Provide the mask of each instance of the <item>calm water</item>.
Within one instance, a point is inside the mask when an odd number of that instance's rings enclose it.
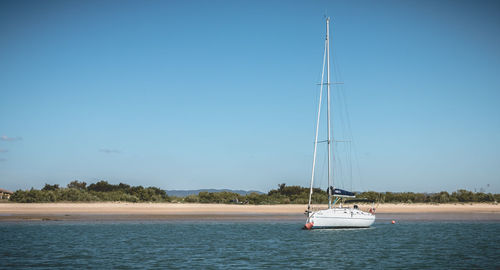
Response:
[[[207,269],[228,268],[274,268],[279,269],[290,268],[407,269],[477,269],[500,269],[500,222],[410,222],[391,225],[386,222],[376,223],[374,228],[359,230],[332,230],[304,231],[299,229],[302,224],[295,222],[262,223],[256,222],[191,222],[56,222],[0,223],[0,268],[124,268],[154,268],[161,269],[190,268]]]

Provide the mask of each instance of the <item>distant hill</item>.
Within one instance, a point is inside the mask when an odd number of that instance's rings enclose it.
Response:
[[[263,192],[251,190],[249,191],[241,190],[221,189],[199,189],[197,190],[165,190],[167,194],[167,195],[171,196],[184,197],[186,196],[195,194],[196,195],[201,192],[213,192],[211,193],[220,192],[229,192],[236,193],[242,195],[246,195],[254,192],[260,194],[264,194]]]

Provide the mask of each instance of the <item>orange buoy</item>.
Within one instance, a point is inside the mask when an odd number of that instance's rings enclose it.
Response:
[[[391,223],[394,224],[397,222],[394,220],[393,219]]]
[[[313,226],[313,224],[314,223],[310,222],[305,224],[305,227],[307,230],[311,230]]]

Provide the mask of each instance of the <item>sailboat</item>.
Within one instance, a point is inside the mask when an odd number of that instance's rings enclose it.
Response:
[[[314,146],[312,173],[310,184],[310,190],[307,210],[305,212],[307,219],[304,229],[347,228],[364,228],[369,227],[374,223],[375,219],[374,208],[372,207],[369,212],[362,211],[355,205],[352,207],[343,207],[341,202],[348,198],[355,198],[355,194],[349,191],[334,187],[333,178],[333,174],[331,168],[332,146],[330,119],[330,91],[332,83],[330,81],[330,63],[329,40],[329,30],[330,18],[326,18],[326,29],[325,50],[323,60],[323,67],[321,79],[319,100],[315,139]],[[328,196],[328,209],[316,210],[311,208],[316,161],[317,148],[318,144],[318,134],[320,122],[321,104],[323,88],[326,84],[327,92],[327,137],[326,144],[328,148],[328,186],[327,190]],[[327,79],[324,83],[325,59],[326,57],[327,75]]]

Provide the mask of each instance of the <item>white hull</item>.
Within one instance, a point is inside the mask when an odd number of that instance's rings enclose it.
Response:
[[[334,208],[330,209],[322,210],[310,212],[307,223],[311,223],[312,229],[325,228],[363,228],[370,227],[374,223],[375,219],[375,215],[370,213],[364,212],[357,209],[349,208]]]

